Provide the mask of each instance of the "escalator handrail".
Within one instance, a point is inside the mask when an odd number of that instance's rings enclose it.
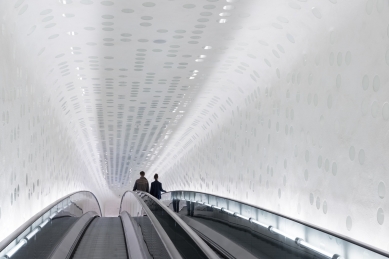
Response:
[[[13,232],[0,242],[0,252],[2,251],[17,238],[27,229],[37,220],[41,217],[47,212],[55,206],[66,199],[75,194],[80,193],[86,192],[92,194],[97,202],[97,203],[99,207],[100,216],[102,216],[102,214],[100,204],[98,200],[94,194],[92,192],[88,191],[78,191],[69,194],[61,198],[60,198],[47,206],[28,220]]]
[[[122,225],[126,243],[127,249],[128,258],[131,259],[151,259],[152,257],[149,252],[145,242],[142,237],[138,236],[136,231],[134,222],[129,213],[125,211],[125,212],[120,213],[119,217],[121,218]]]
[[[149,208],[141,198],[135,192],[131,191],[127,191],[123,194],[122,198],[119,213],[121,213],[123,198],[127,193],[129,193],[135,197],[140,203],[141,204],[143,209],[146,213],[151,222],[161,239],[167,251],[171,257],[171,258],[176,259],[183,259],[182,257],[169,237],[157,219]]]
[[[183,190],[177,190],[173,191],[166,192],[161,195],[164,195],[169,193],[171,194],[174,192],[189,192],[202,194],[209,195],[219,198],[225,199],[252,207],[256,209],[259,209],[264,211],[286,219],[290,220],[308,227],[319,231],[343,240],[371,251],[389,258],[389,254],[385,251],[367,244],[337,233],[320,227],[288,216],[256,205],[230,198],[224,197],[209,193],[197,191]]]
[[[57,245],[48,258],[51,259],[61,259],[72,258],[76,249],[78,245],[81,241],[83,236],[89,227],[91,223],[94,219],[98,217],[96,212],[89,211],[81,216],[68,230]]]
[[[165,212],[169,214],[176,222],[183,229],[202,251],[208,258],[213,258],[217,259],[219,258],[215,252],[194,232],[182,219],[164,204],[161,202],[156,198],[150,194],[146,192],[138,192],[138,193],[146,195],[165,210]]]

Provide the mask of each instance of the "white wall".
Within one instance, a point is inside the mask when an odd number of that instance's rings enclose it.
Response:
[[[389,252],[389,204],[388,200],[389,166],[389,1],[329,1],[298,1],[253,3],[246,10],[249,14],[232,39],[220,38],[227,50],[221,51],[218,67],[210,77],[201,103],[195,103],[198,108],[195,119],[188,119],[185,126],[190,129],[176,139],[151,170],[162,172],[160,178],[168,190],[196,190],[225,196],[264,207],[353,238]],[[269,23],[264,25],[258,21],[267,18]]]
[[[49,204],[69,193],[80,190],[92,190],[103,202],[105,197],[109,197],[110,193],[99,169],[92,162],[93,157],[86,152],[87,145],[76,132],[81,132],[78,123],[79,118],[70,105],[69,95],[60,86],[70,82],[58,76],[58,71],[53,69],[57,64],[56,59],[49,59],[51,54],[39,56],[32,41],[26,41],[28,27],[30,20],[21,18],[19,11],[12,2],[0,1],[0,8],[0,146],[0,241],[31,217]],[[66,109],[60,104],[64,98],[68,103]],[[46,47],[50,53],[50,46],[49,42],[42,42]],[[26,4],[17,8],[23,9]]]

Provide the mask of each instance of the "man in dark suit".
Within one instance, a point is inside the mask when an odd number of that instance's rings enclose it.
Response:
[[[162,185],[158,180],[158,174],[155,174],[154,177],[155,181],[151,183],[150,194],[157,198],[157,199],[161,199],[161,192],[166,192],[166,191],[162,189]]]

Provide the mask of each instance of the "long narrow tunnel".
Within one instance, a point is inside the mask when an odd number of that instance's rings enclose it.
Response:
[[[191,192],[213,195],[245,204],[333,234],[324,240],[309,239],[315,246],[343,251],[342,258],[353,258],[341,239],[350,240],[389,257],[389,199],[386,185],[389,180],[389,0],[138,0],[0,0],[0,242],[5,240],[22,225],[53,202],[75,192],[89,191],[95,195],[101,207],[100,222],[119,215],[124,192],[132,190],[141,170],[151,184],[155,172],[170,196],[163,201],[172,209],[172,201],[178,200],[191,211],[190,202],[196,202],[195,213],[204,218],[196,220],[181,218],[196,231],[196,226],[218,226],[214,218],[211,225],[206,204],[218,208],[208,199],[193,198]],[[276,228],[293,232],[294,224],[276,220]],[[252,212],[239,205],[239,211],[232,211],[252,221]],[[309,233],[294,229],[302,239],[308,239]],[[372,258],[362,253],[359,258]]]

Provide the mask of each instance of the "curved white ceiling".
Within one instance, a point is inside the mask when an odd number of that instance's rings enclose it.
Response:
[[[126,188],[133,177],[137,177],[140,170],[146,170],[156,161],[173,136],[191,129],[189,125],[179,126],[188,113],[195,98],[209,98],[209,83],[220,89],[222,84],[220,76],[213,77],[214,70],[225,71],[228,65],[222,63],[231,42],[242,26],[237,24],[248,19],[251,15],[247,13],[250,3],[215,1],[206,1],[191,3],[168,1],[147,2],[143,1],[87,1],[46,1],[3,3],[5,25],[12,26],[18,53],[22,51],[25,61],[32,66],[35,62],[40,65],[35,72],[41,74],[49,89],[56,96],[54,101],[63,111],[64,119],[73,123],[83,149],[87,151],[96,172],[102,174],[112,188]],[[242,49],[248,43],[240,43]],[[11,25],[6,21],[16,21]],[[203,95],[199,96],[201,90]]]

